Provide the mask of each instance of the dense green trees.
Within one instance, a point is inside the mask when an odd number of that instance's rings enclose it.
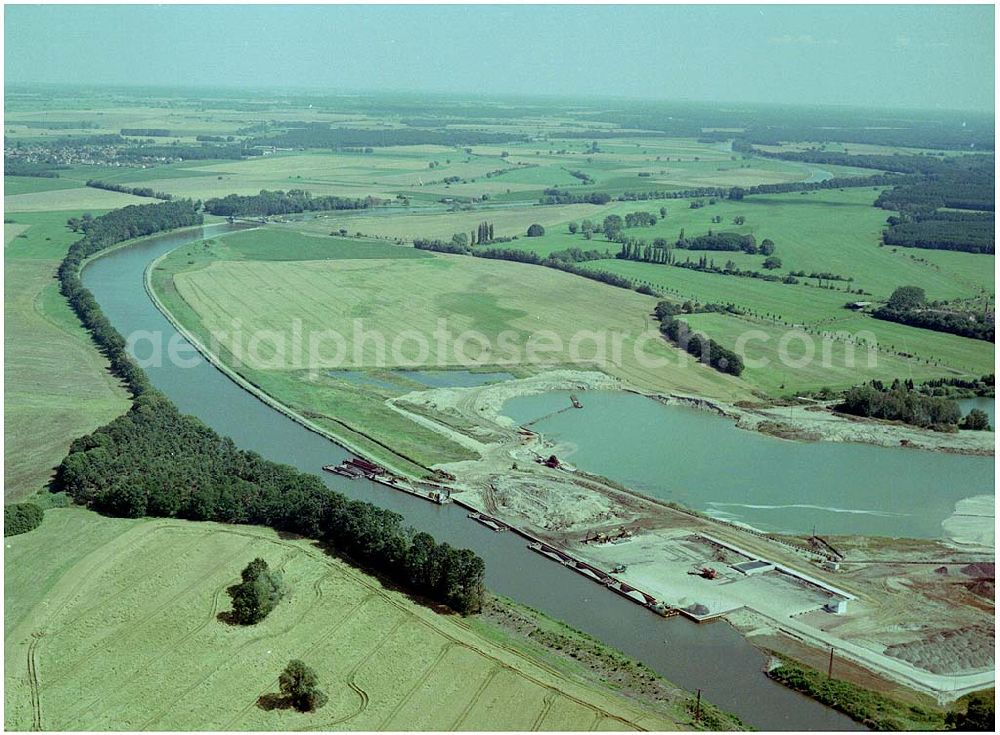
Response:
[[[487,244],[493,242],[494,238],[494,231],[492,223],[484,221],[478,225],[477,229],[472,236],[471,244],[478,245]]]
[[[590,204],[601,205],[606,204],[612,200],[612,196],[609,193],[599,192],[575,193],[555,188],[545,189],[545,191],[539,202],[547,205],[585,203]]]
[[[607,239],[614,242],[624,227],[624,221],[619,215],[608,215],[603,220],[601,229]]]
[[[329,122],[283,121],[277,124],[286,130],[267,136],[252,139],[254,144],[293,148],[315,148],[342,149],[346,148],[421,145],[462,146],[495,144],[527,140],[526,136],[499,132],[488,132],[458,128],[442,130],[401,128],[358,128],[332,127]]]
[[[945,306],[928,305],[923,289],[913,286],[904,286],[896,289],[886,304],[871,313],[875,318],[992,342],[995,338],[995,330],[992,315],[952,309]]]
[[[241,572],[242,581],[228,590],[232,600],[232,620],[242,625],[253,625],[264,619],[274,608],[283,596],[285,591],[280,573],[270,570],[266,561],[258,557],[248,564]]]
[[[729,196],[731,189],[719,187],[708,187],[699,189],[679,190],[657,190],[625,191],[613,195],[608,192],[588,192],[576,193],[571,191],[555,188],[546,189],[539,201],[542,205],[571,204],[578,203],[605,204],[613,200],[620,201],[644,201],[706,197],[725,198]],[[793,182],[777,184],[762,184],[743,189],[744,195],[764,195],[794,192],[863,187],[891,186],[905,179],[905,176],[898,174],[876,174],[871,176],[851,177],[836,177],[818,182]],[[703,202],[698,202],[695,208],[703,206]]]
[[[887,219],[888,226],[882,233],[883,241],[887,246],[956,251],[983,254],[995,254],[995,221],[993,213],[934,211],[907,215],[892,216]]]
[[[681,235],[675,244],[678,249],[709,251],[730,251],[734,252],[741,251],[751,255],[756,254],[759,250],[754,236],[730,232],[710,232],[704,235],[688,238]]]
[[[105,317],[91,294],[81,283],[79,273],[83,261],[88,257],[119,242],[165,230],[201,224],[204,218],[197,212],[198,205],[187,199],[146,205],[131,205],[95,218],[85,215],[80,219],[73,218],[68,223],[74,230],[83,232],[84,236],[71,245],[58,270],[61,291],[102,352],[109,360],[112,372],[124,381],[134,396],[149,389],[148,379],[125,352],[125,341]]]
[[[978,431],[990,431],[989,415],[980,409],[974,408],[970,411],[961,422],[960,427],[962,429]]]
[[[232,194],[222,198],[215,198],[205,201],[205,211],[218,216],[266,216],[313,211],[344,210],[364,209],[380,205],[384,201],[371,197],[353,199],[331,196],[314,197],[311,193],[305,190],[273,191],[263,190],[257,195],[240,195]]]
[[[621,288],[634,289],[635,285],[632,280],[610,272],[587,269],[576,265],[576,262],[601,259],[608,257],[608,253],[594,250],[584,251],[578,248],[571,248],[561,251],[556,251],[544,258],[534,251],[511,248],[472,248],[459,246],[454,243],[422,238],[414,239],[414,248],[452,254],[504,260],[545,266]]]
[[[33,503],[28,502],[23,503],[4,505],[4,536],[12,536],[22,534],[35,529],[42,523],[44,512],[41,507]]]
[[[907,310],[920,308],[926,305],[926,295],[924,289],[916,286],[902,286],[896,288],[888,300],[887,305],[889,308],[897,310]]]
[[[963,731],[982,731],[986,732],[995,731],[995,706],[991,697],[981,693],[977,693],[971,696],[968,701],[965,712],[957,711],[949,712],[946,716],[945,725],[948,730]]]
[[[854,415],[889,420],[895,420],[921,427],[939,430],[954,430],[961,418],[961,412],[954,400],[926,395],[916,390],[911,380],[902,382],[897,379],[888,388],[880,381],[873,381],[867,384],[853,387],[845,393],[843,402],[836,409]]]
[[[624,218],[624,224],[625,228],[654,226],[658,221],[657,215],[643,211],[637,211],[635,212],[627,213]]]
[[[124,128],[120,130],[120,135],[124,136],[141,137],[170,137],[170,129],[150,128]]]
[[[882,307],[872,312],[872,317],[920,328],[928,329],[991,342],[995,342],[995,329],[992,319],[983,314],[930,309],[912,310],[895,310],[888,307]]]

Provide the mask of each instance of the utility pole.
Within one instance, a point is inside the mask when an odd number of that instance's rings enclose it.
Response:
[[[834,657],[834,650],[832,646],[830,650],[830,655],[828,669],[828,678],[832,678],[833,665]]]
[[[700,723],[700,708],[701,694],[702,690],[700,688],[696,690],[697,694],[696,704],[695,721]]]

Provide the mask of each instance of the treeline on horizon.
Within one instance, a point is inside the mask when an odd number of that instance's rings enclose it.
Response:
[[[287,192],[262,190],[258,195],[243,195],[231,194],[221,198],[208,199],[204,203],[205,212],[220,216],[267,216],[315,211],[346,210],[366,209],[384,204],[385,200],[369,197],[352,199],[329,195],[314,197],[309,191],[296,189]]]
[[[976,154],[960,156],[857,154],[816,150],[802,151],[765,151],[745,145],[739,149],[761,156],[793,161],[880,169],[906,175],[877,197],[875,206],[898,213],[888,218],[882,241],[888,246],[947,250],[983,254],[995,254],[995,223],[993,214],[995,191],[994,155]],[[968,211],[938,211],[943,208]]]
[[[179,158],[187,160],[235,160],[263,155],[261,151],[246,147],[243,143],[233,142],[218,144],[205,142],[201,144],[157,142],[127,139],[118,133],[55,138],[39,141],[5,140],[5,175],[31,175],[27,174],[13,174],[9,169],[14,165],[28,167],[35,166],[47,170],[69,168],[44,162],[19,162],[16,157],[20,149],[28,148],[42,142],[48,148],[75,148],[79,149],[113,147],[117,158],[123,161],[140,161],[156,158]]]
[[[517,134],[486,132],[470,130],[438,130],[422,128],[386,128],[364,129],[331,127],[331,123],[313,122],[281,123],[285,131],[254,138],[251,144],[293,148],[323,148],[336,149],[346,147],[377,147],[419,145],[463,146],[481,144],[496,144],[528,140],[526,136]]]
[[[546,205],[575,204],[606,204],[612,201],[640,201],[703,198],[719,198],[742,199],[743,196],[779,194],[806,191],[867,187],[893,186],[903,180],[900,175],[892,173],[855,177],[835,177],[817,182],[791,182],[759,185],[744,187],[706,187],[683,190],[659,190],[625,191],[619,194],[598,191],[578,192],[553,187],[545,189],[538,203]]]
[[[133,406],[125,415],[74,442],[57,471],[52,490],[66,492],[78,502],[108,514],[128,517],[163,516],[234,523],[260,524],[314,538],[420,594],[446,604],[461,613],[477,612],[481,604],[485,563],[473,552],[437,543],[430,535],[402,526],[402,516],[365,502],[354,501],[326,487],[318,477],[262,458],[255,453],[242,450],[194,417],[181,414],[171,401],[153,387],[146,375],[127,354],[125,340],[115,329],[79,277],[83,263],[89,257],[115,244],[165,230],[202,224],[202,215],[189,199],[127,207],[78,223],[85,236],[71,245],[57,272],[62,292],[133,397]]]

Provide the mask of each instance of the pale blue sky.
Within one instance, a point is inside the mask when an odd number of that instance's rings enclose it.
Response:
[[[187,6],[5,6],[5,83],[46,82],[97,84],[310,87],[338,90],[395,90],[586,96],[616,95],[646,98],[993,110],[994,85],[994,10],[992,6]]]

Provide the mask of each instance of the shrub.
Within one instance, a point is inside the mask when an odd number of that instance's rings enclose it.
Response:
[[[960,428],[968,430],[983,431],[990,431],[989,416],[983,410],[973,408],[965,417],[961,423]]]
[[[285,593],[280,573],[270,571],[266,561],[257,557],[241,572],[242,582],[230,589],[233,605],[233,620],[241,625],[253,625],[264,619],[276,606]]]
[[[4,536],[12,536],[26,533],[38,527],[43,520],[44,512],[39,506],[33,503],[19,503],[5,506],[4,519]]]

